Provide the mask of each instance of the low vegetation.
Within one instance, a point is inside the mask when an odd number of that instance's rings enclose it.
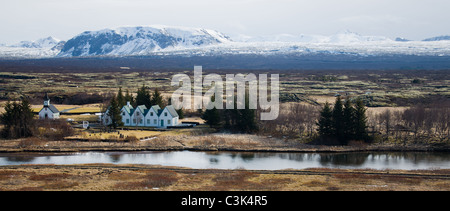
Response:
[[[53,165],[5,166],[0,167],[0,191],[7,191],[17,190],[24,191],[63,190],[98,190],[105,191],[116,190],[183,191],[187,190],[202,191],[217,191],[221,190],[232,191],[238,190],[247,191],[446,191],[450,190],[448,170],[428,170],[414,171],[392,170],[388,171],[376,170],[315,169],[267,171],[231,170],[174,168],[140,165],[126,165],[88,164],[90,165],[57,166]]]

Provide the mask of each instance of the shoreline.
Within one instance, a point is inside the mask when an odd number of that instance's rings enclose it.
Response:
[[[225,146],[227,147],[215,146],[174,146],[158,147],[122,145],[123,146],[101,146],[103,145],[84,147],[85,146],[75,147],[61,145],[57,147],[53,146],[52,147],[40,146],[18,147],[5,147],[0,145],[0,153],[58,153],[81,152],[92,152],[125,151],[179,151],[228,152],[258,152],[265,153],[263,152],[280,153],[325,153],[360,152],[450,152],[450,146],[416,145],[411,146],[383,145],[369,145],[364,147],[346,146],[336,146],[314,145],[303,144],[303,147],[241,147],[233,147]]]

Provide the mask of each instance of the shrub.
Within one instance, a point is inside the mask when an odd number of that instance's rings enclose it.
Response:
[[[64,139],[64,137],[73,135],[74,131],[72,127],[63,119],[56,119],[52,120],[48,119],[46,120],[38,120],[38,125],[41,126],[37,129],[36,136],[44,138],[48,140],[60,140]]]
[[[45,141],[41,139],[34,137],[29,137],[31,138],[27,138],[22,140],[18,143],[18,147],[23,148],[29,147],[32,146],[37,146],[41,145],[46,142]]]

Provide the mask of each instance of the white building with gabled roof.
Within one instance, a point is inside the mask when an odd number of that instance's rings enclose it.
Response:
[[[60,111],[54,106],[51,103],[50,105],[50,100],[47,94],[47,92],[44,97],[44,103],[43,107],[39,112],[39,119],[59,119],[60,115]]]
[[[159,111],[162,109],[157,105],[153,105],[155,106],[152,106],[146,111],[145,116],[145,126],[153,127],[157,127],[160,125],[158,124],[159,118]]]
[[[141,105],[136,107],[131,114],[131,126],[145,126],[145,120],[144,118],[145,110],[147,110],[146,106],[145,105]]]
[[[121,110],[122,121],[124,124],[124,126],[132,126],[132,122],[131,118],[133,111],[134,113],[134,109],[133,106],[129,103],[131,102],[127,102],[127,105],[123,106]],[[108,112],[109,111],[105,112],[107,114]]]
[[[166,106],[159,114],[159,127],[163,127],[172,126],[178,125],[179,116],[178,114],[172,105],[168,105],[170,106]]]

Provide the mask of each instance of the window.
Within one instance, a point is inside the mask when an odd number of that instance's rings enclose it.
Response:
[[[167,112],[164,112],[164,115],[167,116]]]
[[[140,124],[144,123],[143,122],[142,118],[141,120],[140,118]]]
[[[153,112],[150,112],[150,116],[153,116]]]
[[[133,124],[136,124],[136,119],[133,119]]]
[[[126,123],[129,124],[129,119],[126,119]]]
[[[147,124],[150,124],[150,119],[147,119]]]
[[[125,112],[122,112],[122,116],[125,116]]]
[[[172,124],[171,123],[171,120],[167,120],[168,125]]]
[[[154,120],[154,124],[156,125],[157,124],[157,120],[155,118]]]
[[[141,114],[138,112],[135,114],[138,116]]]

